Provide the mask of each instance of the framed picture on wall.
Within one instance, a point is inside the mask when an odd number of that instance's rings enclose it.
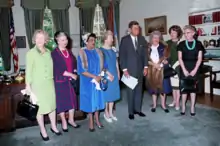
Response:
[[[163,34],[167,34],[167,17],[165,16],[159,16],[157,17],[146,18],[144,19],[145,31],[145,35],[147,36],[152,32],[156,30],[160,31]]]

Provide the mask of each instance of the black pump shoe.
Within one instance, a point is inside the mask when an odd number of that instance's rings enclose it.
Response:
[[[56,132],[51,128],[50,127],[51,132],[58,136],[62,135],[62,133],[60,132]]]
[[[49,141],[49,137],[47,136],[48,137],[43,137],[42,133],[40,131],[40,136],[42,137],[43,141]]]
[[[197,114],[195,113],[191,113],[190,112],[191,116],[195,116]]]
[[[64,129],[62,128],[63,133],[64,132],[68,132],[68,129]]]

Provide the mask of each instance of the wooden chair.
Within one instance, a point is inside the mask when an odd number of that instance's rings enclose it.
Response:
[[[213,89],[220,89],[220,80],[217,80],[217,74],[220,73],[220,69],[219,71],[211,71],[210,74],[210,94],[211,102],[213,102],[213,98],[214,94],[213,93]]]

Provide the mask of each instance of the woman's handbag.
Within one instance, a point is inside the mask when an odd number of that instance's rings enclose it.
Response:
[[[108,87],[108,81],[106,77],[104,76],[102,76],[101,79],[100,83],[100,87],[102,91],[106,91]]]
[[[76,95],[79,95],[80,89],[80,80],[78,75],[77,80],[71,79],[70,82],[74,89]]]
[[[190,76],[189,77],[182,79],[180,79],[180,91],[183,92],[191,93],[196,92],[197,88],[197,83],[196,79]]]
[[[24,98],[20,101],[18,102],[17,107],[17,111],[18,115],[19,115],[31,121],[35,121],[36,119],[37,114],[38,112],[39,106],[35,104],[33,104],[30,100],[30,96],[25,94],[24,96],[23,94]]]
[[[178,73],[170,66],[166,68],[165,67],[163,73],[164,79],[172,77],[176,75]]]

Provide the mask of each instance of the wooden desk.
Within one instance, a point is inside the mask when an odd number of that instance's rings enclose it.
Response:
[[[0,132],[6,132],[15,130],[16,128],[20,128],[32,126],[37,125],[37,122],[31,122],[20,116],[16,114],[17,103],[22,99],[22,95],[21,95],[20,91],[25,88],[25,84],[24,83],[18,84],[19,83],[14,83],[9,85],[1,84],[0,85]],[[75,114],[75,119],[78,120],[82,120],[86,118],[86,116],[83,112],[79,111],[76,111]],[[45,119],[45,123],[49,123],[49,119],[46,115]],[[58,121],[60,121],[59,116],[58,117]],[[68,113],[67,116],[68,118]]]

